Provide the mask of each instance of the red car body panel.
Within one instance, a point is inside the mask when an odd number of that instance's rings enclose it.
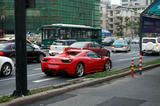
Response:
[[[52,56],[44,57],[41,62],[41,66],[42,72],[49,71],[54,72],[52,73],[57,73],[62,70],[66,70],[64,71],[68,73],[67,74],[75,75],[73,74],[75,74],[75,70],[78,63],[81,62],[84,64],[85,73],[83,74],[85,74],[98,71],[102,71],[104,69],[104,65],[106,61],[106,60],[110,60],[110,61],[112,60],[108,57],[91,58],[86,55],[85,53],[86,53],[91,50],[79,50],[73,49],[75,50],[70,49],[72,50],[68,50],[64,52],[55,56]],[[67,53],[68,51],[71,52],[75,52],[78,54],[76,55],[68,55]],[[63,61],[61,60],[65,61],[66,59],[68,63],[61,62]],[[112,61],[111,63],[111,68],[112,66]]]

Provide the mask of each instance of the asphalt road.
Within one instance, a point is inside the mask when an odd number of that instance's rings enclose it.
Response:
[[[69,80],[73,79],[72,77],[66,76],[59,76],[49,77],[45,75],[45,74],[41,72],[40,63],[30,63],[27,65],[28,81],[28,89],[31,89],[48,85],[52,85],[62,83]],[[111,58],[113,63],[113,67],[112,70],[115,70],[123,68],[131,65],[131,61],[133,57],[135,60],[135,64],[139,64],[138,63],[139,54],[138,56],[139,49],[138,45],[134,44],[133,46],[132,44],[132,50],[129,52],[111,53]],[[0,77],[0,95],[3,95],[13,93],[13,92],[15,89],[15,75],[13,72],[13,75],[9,77]],[[153,60],[159,58],[160,58],[160,56],[143,56],[143,61],[148,61]],[[111,49],[111,47],[107,47],[105,48]]]
[[[83,88],[79,89],[57,96],[40,101],[25,105],[23,106],[160,106],[160,100],[159,102],[160,94],[160,83],[159,85],[160,79],[160,73],[159,66],[158,68],[152,69],[149,71],[143,72],[143,74],[141,77],[138,73],[134,78],[129,77],[131,76],[126,76],[126,77],[114,80],[93,86]]]

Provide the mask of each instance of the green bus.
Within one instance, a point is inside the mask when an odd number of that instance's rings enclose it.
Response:
[[[102,39],[101,32],[101,28],[94,27],[82,25],[65,24],[53,24],[51,25],[45,25],[41,26],[42,35],[41,40],[42,40],[41,43],[42,48],[49,48],[53,41],[60,39],[60,40],[73,39],[79,41],[95,41],[99,43],[100,43]]]

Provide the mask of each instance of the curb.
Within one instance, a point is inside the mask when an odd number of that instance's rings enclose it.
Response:
[[[129,75],[130,75],[131,71],[126,71],[128,72],[125,72],[118,74],[105,77],[91,80],[88,80],[80,83],[67,86],[63,88],[54,89],[52,90],[43,92],[36,94],[28,96],[26,96],[19,98],[13,100],[5,103],[0,104],[0,106],[17,106],[31,103],[37,101],[38,101],[49,98],[55,96],[71,91],[76,89],[84,87],[93,85],[107,81],[114,79],[123,77]],[[160,62],[159,64],[150,65],[143,68],[143,71],[146,71],[153,68],[160,66]],[[135,73],[137,73],[140,71],[136,70],[135,69]],[[81,79],[83,78],[79,78],[79,80]]]

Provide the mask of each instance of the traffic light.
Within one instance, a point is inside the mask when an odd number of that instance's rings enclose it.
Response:
[[[35,8],[35,0],[25,0],[26,2],[26,8]]]

